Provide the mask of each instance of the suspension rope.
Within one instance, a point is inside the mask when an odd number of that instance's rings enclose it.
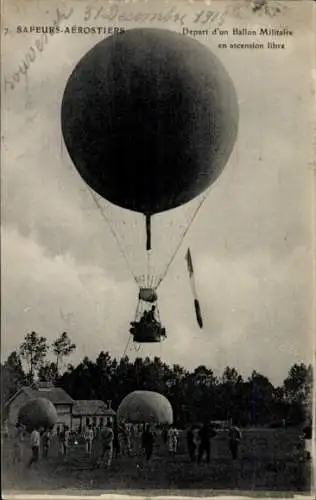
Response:
[[[171,266],[180,247],[193,222],[207,197],[211,188],[208,189],[202,198],[194,212],[175,249],[169,261],[166,266],[165,271],[156,277],[151,272],[150,260],[151,252],[147,252],[147,271],[146,275],[137,276],[133,273],[131,265],[120,241],[108,217],[106,216],[105,211],[101,205],[92,189],[85,186],[88,192],[100,213],[103,219],[109,227],[111,233],[115,239],[121,254],[125,261],[129,272],[133,278],[138,287],[148,286],[156,290],[164,279],[170,267]],[[64,148],[61,146],[61,155]]]
[[[147,287],[150,287],[151,285],[151,252],[150,250],[146,252],[146,280],[145,282]]]
[[[129,337],[123,353],[123,357],[125,357],[127,351],[130,343],[131,337],[131,335],[129,335]]]
[[[172,255],[164,271],[159,278],[156,286],[155,289],[157,289],[165,277],[170,267],[173,262],[176,255],[182,243],[192,224],[202,206],[202,205],[208,196],[210,189],[211,188],[209,188],[202,198],[197,207],[193,213],[189,222],[181,237],[181,238]]]
[[[135,314],[135,321],[137,322],[139,320],[139,316],[141,308],[141,302],[139,299],[138,301]]]
[[[94,202],[99,210],[102,217],[104,219],[116,241],[120,251],[127,265],[129,271],[138,286],[139,286],[139,282],[137,278],[134,274],[126,254],[120,242],[118,237],[111,224],[108,218],[105,214],[95,195],[92,190],[93,189],[88,189],[88,191]]]

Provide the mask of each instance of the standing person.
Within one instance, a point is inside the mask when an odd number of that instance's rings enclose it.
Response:
[[[85,441],[86,453],[88,453],[90,456],[92,453],[92,445],[94,437],[94,433],[92,428],[93,427],[89,426],[85,429],[84,437]]]
[[[195,461],[196,451],[197,446],[196,448],[195,431],[195,426],[191,426],[187,433],[187,446],[190,459],[191,463]]]
[[[58,425],[57,432],[57,436],[56,434],[57,439],[58,451],[58,456],[63,455],[63,432],[64,432]]]
[[[156,308],[154,304],[149,311],[147,313],[146,320],[147,322],[151,322],[152,323],[156,321],[155,316],[155,310]]]
[[[134,424],[130,424],[130,453],[133,454],[135,453],[136,449],[136,431],[135,426]]]
[[[208,422],[206,422],[202,427],[199,432],[200,443],[199,447],[198,458],[198,464],[199,462],[200,464],[205,453],[206,455],[206,462],[208,463],[210,462],[211,440],[212,437],[215,437],[216,433],[213,428],[212,429]]]
[[[312,419],[309,419],[303,429],[304,442],[305,456],[306,460],[310,460],[312,455]]]
[[[148,461],[151,459],[153,451],[154,441],[154,437],[149,425],[148,423],[142,435],[142,446],[144,450],[146,459]]]
[[[116,458],[120,456],[120,446],[119,431],[117,422],[115,419],[113,430],[114,437],[113,438],[113,448],[114,458]]]
[[[111,466],[113,454],[113,449],[114,433],[112,427],[112,423],[108,422],[107,426],[102,430],[101,438],[102,440],[102,444],[101,457],[98,465],[99,469],[101,466],[104,467],[108,468]]]
[[[14,438],[14,448],[13,461],[14,465],[17,462],[21,462],[23,458],[23,444],[24,440],[25,428],[22,424],[18,422],[16,425],[16,430]]]
[[[128,425],[124,422],[122,422],[120,426],[119,433],[121,444],[122,454],[125,455],[127,454],[129,457],[130,453],[130,433]]]
[[[63,456],[67,456],[68,454],[69,441],[70,435],[70,431],[68,426],[66,425],[62,434],[62,444]]]
[[[168,437],[168,429],[165,427],[163,427],[162,434],[163,442],[166,446],[167,443]]]
[[[165,426],[162,430],[162,438],[163,444],[167,444],[168,438],[168,431]]]
[[[58,444],[58,454],[62,456],[65,456],[67,453],[67,430],[66,426],[61,427],[63,428],[59,428],[59,433],[57,434]]]
[[[236,460],[238,457],[238,453],[240,441],[242,437],[241,431],[240,430],[237,426],[232,423],[231,424],[229,430],[229,447],[232,457],[233,460]]]
[[[200,446],[200,426],[195,426],[193,432],[193,439],[195,446],[195,457],[197,457]]]
[[[125,424],[125,435],[124,433],[126,452],[127,450],[127,455],[130,456],[131,454],[131,427],[129,424]]]
[[[134,448],[133,446],[134,452],[137,456],[138,455],[139,449],[139,428],[138,424],[134,424]]]
[[[168,445],[169,451],[174,457],[175,455],[177,450],[178,440],[178,431],[175,427],[171,426],[168,432]]]
[[[46,459],[48,456],[48,454],[51,442],[51,432],[48,430],[46,430],[43,435],[43,455]]]
[[[37,463],[39,459],[40,441],[40,433],[39,431],[36,427],[31,433],[30,437],[30,441],[32,452],[32,456],[28,464],[28,468],[29,468],[33,465],[31,464]]]
[[[3,430],[3,436],[6,440],[9,437],[9,433],[8,422],[6,419],[4,422],[2,432]]]

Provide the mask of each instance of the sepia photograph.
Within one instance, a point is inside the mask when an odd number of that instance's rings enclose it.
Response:
[[[315,285],[315,2],[311,0],[169,0],[90,0],[4,0],[2,4],[1,103],[1,461],[3,498],[103,495],[209,497],[219,495],[314,498],[315,440],[314,425]]]

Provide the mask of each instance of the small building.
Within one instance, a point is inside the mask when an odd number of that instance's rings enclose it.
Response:
[[[107,425],[108,422],[113,422],[115,415],[115,411],[111,407],[111,402],[109,401],[106,403],[100,400],[76,400],[74,405],[72,409],[72,430],[76,431],[84,428],[91,425],[94,427],[101,427]]]
[[[22,386],[5,404],[4,407],[5,418],[7,419],[9,425],[15,425],[17,421],[20,408],[24,406],[29,401],[35,398],[42,397],[51,401],[55,406],[57,414],[57,427],[61,428],[66,424],[71,430],[72,424],[72,409],[75,402],[69,395],[68,393],[61,388],[54,387],[52,384],[46,383],[38,383],[37,386],[31,387]]]

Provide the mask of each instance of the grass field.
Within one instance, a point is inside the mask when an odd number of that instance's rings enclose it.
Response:
[[[53,443],[48,460],[43,458],[33,471],[25,466],[31,453],[26,446],[22,464],[12,465],[12,446],[9,441],[3,444],[3,453],[2,486],[4,490],[65,490],[69,491],[78,490],[120,491],[155,490],[156,494],[172,490],[184,490],[191,494],[209,494],[215,490],[264,491],[289,492],[302,491],[310,492],[310,464],[300,460],[299,445],[299,435],[297,431],[288,429],[272,430],[256,429],[243,431],[243,440],[240,449],[240,459],[234,463],[229,456],[227,437],[226,433],[220,433],[212,442],[212,458],[210,464],[191,464],[188,459],[184,436],[180,441],[179,449],[175,458],[169,456],[168,451],[159,438],[152,460],[148,463],[144,462],[139,449],[130,457],[124,456],[114,459],[110,470],[100,470],[93,467],[99,451],[96,444],[92,458],[87,456],[83,445],[70,446],[68,458],[58,457],[57,444]]]

